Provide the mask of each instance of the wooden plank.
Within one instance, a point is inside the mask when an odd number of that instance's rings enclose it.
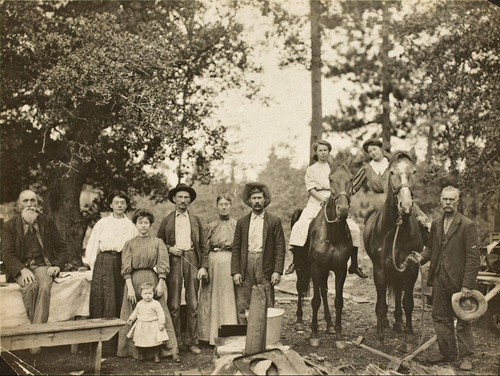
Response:
[[[487,281],[496,283],[500,283],[500,277],[486,276],[484,276],[478,275],[477,280],[480,281]]]
[[[41,346],[57,346],[78,343],[85,343],[109,340],[120,329],[121,325],[110,327],[85,329],[77,330],[71,330],[63,332],[47,333],[39,333],[21,334],[4,337],[2,332],[2,339],[1,337],[2,346],[9,350],[17,350]]]
[[[267,302],[265,288],[263,285],[254,285],[252,289],[250,305],[246,338],[245,353],[247,355],[266,350],[267,309]]]
[[[78,352],[78,344],[72,344],[71,347],[71,354],[77,354]],[[73,319],[75,320],[84,320],[88,319],[88,316],[78,316]]]
[[[124,321],[117,318],[99,318],[101,319],[73,320],[60,322],[39,324],[34,324],[26,326],[15,327],[2,329],[1,338],[19,334],[52,333],[66,331],[85,329],[89,329],[105,327],[120,327],[126,324]]]
[[[43,375],[42,373],[32,366],[21,359],[4,348],[1,348],[1,356],[3,360],[7,363],[8,367],[1,367],[1,369],[4,373],[2,374],[9,375]]]

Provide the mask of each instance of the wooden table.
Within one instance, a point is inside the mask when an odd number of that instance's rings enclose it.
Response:
[[[101,362],[102,342],[110,339],[126,323],[118,318],[111,318],[109,319],[92,319],[41,324],[35,324],[11,328],[6,328],[1,330],[1,346],[8,350],[18,350],[44,346],[56,346],[73,344],[78,343],[90,343],[90,359],[89,364],[91,372],[97,375],[100,375]]]

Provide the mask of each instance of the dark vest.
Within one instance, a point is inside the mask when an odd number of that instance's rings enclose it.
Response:
[[[44,259],[43,254],[43,250],[39,242],[36,234],[36,230],[33,228],[29,228],[25,235],[25,242],[24,244],[26,252],[28,262],[34,261],[35,265],[46,265]]]

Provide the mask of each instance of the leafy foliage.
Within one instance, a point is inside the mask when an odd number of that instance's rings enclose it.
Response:
[[[340,111],[325,116],[323,124],[327,132],[347,132],[360,143],[373,128],[387,123],[388,115],[391,125],[389,136],[405,139],[409,145],[426,138],[428,144],[426,162],[421,164],[423,188],[428,194],[422,205],[431,207],[430,199],[435,207],[440,188],[450,183],[462,187],[465,204],[465,211],[474,216],[481,212],[481,220],[492,223],[491,213],[500,210],[500,131],[499,125],[500,39],[500,12],[498,7],[486,1],[455,1],[443,0],[431,2],[422,0],[417,2],[363,1],[325,2],[322,15],[324,76],[345,86],[337,99]],[[301,31],[305,16],[289,28],[287,53],[297,57],[283,58],[283,63],[296,62],[309,67],[306,38]],[[500,216],[496,215],[495,228],[500,227]],[[431,186],[431,182],[438,192],[427,192]]]
[[[128,189],[130,193],[151,196],[154,200],[163,201],[168,189],[163,162],[168,159],[178,161],[184,167],[179,176],[189,171],[194,179],[210,178],[210,162],[222,158],[226,147],[225,127],[210,119],[216,94],[226,89],[244,84],[244,72],[254,68],[247,58],[249,47],[239,37],[242,26],[234,21],[231,13],[208,20],[205,16],[209,9],[199,1],[179,2],[25,2],[5,1],[0,4],[1,24],[2,74],[2,155],[1,174],[3,178],[1,197],[3,201],[12,201],[23,187],[32,186],[47,196],[47,210],[61,223],[67,214],[74,217],[67,226],[85,227],[79,211],[79,196],[84,183],[107,193],[113,189]],[[77,237],[67,230],[66,238]]]

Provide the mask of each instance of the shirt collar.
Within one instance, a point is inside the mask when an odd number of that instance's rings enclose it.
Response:
[[[25,235],[30,227],[30,226],[24,219],[23,217],[22,220],[24,233]],[[33,227],[36,231],[39,231],[39,228],[37,219],[34,220]]]
[[[252,216],[250,217],[254,220],[258,218],[260,219],[264,219],[264,217],[265,211],[262,212],[262,213],[258,215],[253,212],[252,211]]]
[[[188,211],[186,211],[183,213],[180,212],[176,210],[176,217],[181,216],[189,217],[188,216]]]

